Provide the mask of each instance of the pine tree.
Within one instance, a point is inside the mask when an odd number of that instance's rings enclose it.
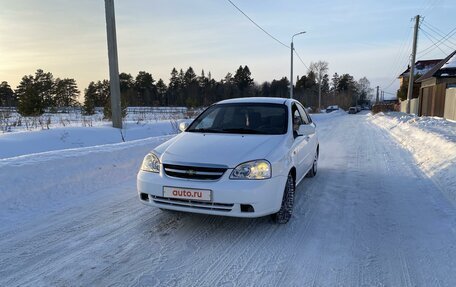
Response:
[[[55,105],[54,101],[55,91],[55,82],[52,73],[46,73],[42,70],[38,69],[35,74],[35,76],[30,75],[24,76],[16,90],[16,94],[18,98],[18,111],[25,116],[35,116],[43,114],[46,107],[54,107]]]
[[[110,87],[110,82],[107,80],[103,80],[102,82],[98,81],[97,83],[98,89],[98,96],[100,100],[104,102],[103,111],[104,119],[108,119],[111,120],[112,118],[111,100]],[[124,97],[121,97],[121,115],[123,119],[126,116],[127,112],[127,106],[126,101]]]
[[[134,88],[135,86],[135,82],[131,74],[124,73],[120,73],[119,76],[119,81],[121,97],[121,102],[122,100],[126,102],[127,106],[137,106],[139,105],[137,95]]]
[[[264,82],[263,83],[260,88],[262,98],[263,97],[271,97],[271,83],[270,83],[266,81]]]
[[[270,87],[271,95],[275,97],[281,97],[285,98],[289,97],[289,87],[290,83],[287,77],[282,77],[281,80],[273,80],[271,83]]]
[[[186,71],[183,78],[183,85],[185,89],[191,85],[196,82],[197,78],[197,77],[192,67],[189,67]]]
[[[185,75],[182,69],[179,70],[178,79],[178,84],[179,82],[178,89],[178,93],[177,100],[176,104],[180,106],[184,106],[185,104]]]
[[[88,87],[85,89],[84,94],[84,101],[83,110],[85,114],[89,115],[93,115],[95,112],[95,103],[97,96],[97,88],[94,82],[92,82],[94,81],[90,82]]]
[[[80,93],[77,87],[76,80],[69,78],[62,79],[58,78],[55,81],[55,86],[54,91],[53,102],[55,107],[71,107],[77,105],[77,99]]]
[[[43,98],[41,97],[35,84],[34,78],[31,74],[23,77],[17,88],[15,92],[18,97],[18,112],[23,116],[38,116],[44,113],[44,107],[45,109]]]
[[[339,86],[340,77],[339,77],[338,73],[334,73],[334,74],[331,80],[331,91],[337,91]]]
[[[11,107],[15,107],[17,104],[17,100],[16,96],[14,92],[6,81],[2,81],[0,85],[0,106]]]
[[[34,87],[37,92],[39,97],[42,98],[43,103],[44,107],[51,108],[55,108],[55,81],[52,73],[48,72],[47,73],[40,69],[38,69],[35,74],[34,81]]]
[[[253,80],[251,77],[251,73],[248,67],[248,66],[243,67],[241,65],[236,72],[234,76],[234,83],[236,84],[239,91],[241,97],[249,96],[250,94],[250,89],[253,85]]]
[[[167,87],[163,80],[160,78],[157,83],[156,85],[158,97],[159,97],[161,105],[165,105],[167,106],[169,105],[167,97]]]
[[[195,73],[192,67],[189,67],[185,73],[184,76],[184,82],[183,91],[184,101],[186,106],[194,107],[200,105],[201,101],[200,93],[200,89],[196,74]]]
[[[137,93],[139,99],[138,100],[141,106],[151,106],[159,104],[159,99],[157,96],[157,90],[155,85],[155,81],[150,73],[144,71],[140,71],[136,77],[135,82],[135,89]]]
[[[171,72],[171,77],[169,81],[169,87],[167,93],[168,105],[173,106],[177,105],[177,101],[179,89],[179,82],[178,73],[176,69],[174,67]]]

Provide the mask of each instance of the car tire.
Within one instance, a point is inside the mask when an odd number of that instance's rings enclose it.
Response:
[[[318,169],[318,159],[319,155],[318,154],[318,150],[315,154],[312,167],[311,168],[305,176],[310,178],[316,176]]]
[[[293,176],[292,177],[291,172],[288,176],[284,191],[280,210],[276,213],[272,215],[272,218],[275,223],[280,224],[285,224],[291,219],[294,204],[295,188],[295,184]]]

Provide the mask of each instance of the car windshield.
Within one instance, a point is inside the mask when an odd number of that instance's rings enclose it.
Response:
[[[220,133],[245,134],[266,134],[270,135],[285,134],[287,131],[288,115],[286,105],[282,104],[258,103],[237,103],[235,104],[218,104],[209,108],[205,111],[191,124],[187,130],[189,132]]]

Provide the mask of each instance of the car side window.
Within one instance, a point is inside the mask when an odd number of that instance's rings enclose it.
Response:
[[[306,111],[301,105],[297,104],[298,111],[299,111],[302,117],[303,123],[306,124],[310,124],[311,122],[310,118],[307,113]]]
[[[295,105],[297,104],[293,104],[292,107],[293,125],[293,131],[298,131],[300,125],[301,125],[304,123],[302,119],[301,114],[300,114],[297,106]]]

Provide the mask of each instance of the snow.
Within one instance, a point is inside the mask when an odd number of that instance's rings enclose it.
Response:
[[[441,69],[452,68],[456,68],[456,54],[452,56],[441,68]]]
[[[173,134],[177,132],[177,126],[175,121],[160,121],[152,123],[145,123],[125,122],[122,130],[112,128],[111,124],[107,123],[90,127],[79,127],[75,126],[59,127],[42,130],[26,131],[6,133],[0,134],[0,159],[17,156],[54,150],[59,150],[77,148],[122,142],[122,134],[125,141],[129,141],[151,137]]]
[[[371,117],[371,121],[382,128],[389,133],[406,149],[411,152],[417,164],[440,188],[452,201],[456,203],[456,122],[450,121],[436,117],[419,117],[397,112],[392,112],[387,114],[379,114]]]
[[[135,187],[136,172],[144,155],[169,137],[146,138],[127,142],[25,155],[0,160],[0,286],[287,286],[456,286],[456,209],[440,191],[440,185],[417,165],[414,154],[397,142],[386,126],[390,122],[434,135],[441,129],[437,124],[414,124],[408,120],[386,115],[372,117],[363,112],[353,115],[338,111],[328,114],[311,115],[317,125],[320,141],[319,172],[315,178],[305,180],[298,186],[293,218],[287,225],[273,225],[268,218],[240,219],[162,211],[141,204],[137,198]],[[452,134],[445,133],[449,138],[440,139],[448,144]]]
[[[8,158],[0,160],[0,207],[0,217],[3,223],[9,220],[19,219],[23,220],[27,217],[33,217],[44,209],[48,211],[56,210],[61,206],[65,208],[75,200],[83,200],[90,199],[89,193],[102,189],[107,185],[121,184],[126,178],[130,178],[138,169],[142,159],[152,148],[172,137],[173,136],[163,136],[131,141],[124,143],[102,145],[91,147],[53,151]]]

